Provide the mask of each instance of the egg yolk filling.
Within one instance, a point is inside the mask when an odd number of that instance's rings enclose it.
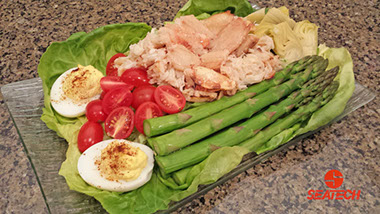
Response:
[[[100,159],[96,160],[95,163],[97,165],[101,175],[108,180],[113,181],[123,180],[127,181],[131,181],[137,179],[147,164],[148,157],[140,148],[132,146],[128,144],[117,141],[113,141],[105,148],[101,151],[101,155]]]
[[[78,65],[78,68],[70,72],[64,79],[62,83],[62,89],[65,96],[71,99],[76,103],[87,102],[91,98],[101,93],[102,91],[100,84],[100,80],[103,76],[103,74],[91,65],[87,66]]]

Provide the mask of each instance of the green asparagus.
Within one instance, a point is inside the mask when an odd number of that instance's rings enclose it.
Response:
[[[277,104],[269,106],[269,108],[246,121],[236,126],[229,128],[214,135],[202,141],[166,156],[157,156],[156,160],[160,168],[166,173],[170,173],[195,164],[203,160],[213,151],[221,147],[235,145],[255,135],[263,128],[277,120],[281,116],[289,112],[299,103],[308,96],[313,96],[321,92],[331,83],[335,76],[330,74],[334,72],[325,72],[314,80],[310,83],[306,83],[304,87],[288,96],[288,97]]]
[[[336,82],[328,86],[323,92],[323,96],[319,96],[312,100],[310,100],[310,103],[306,103],[297,109],[297,110],[283,118],[278,120],[274,123],[264,129],[257,134],[253,137],[243,142],[238,145],[248,149],[251,151],[257,152],[259,148],[273,137],[282,131],[292,126],[297,123],[307,120],[313,113],[326,103],[330,101],[338,88],[339,84]]]
[[[322,61],[324,58],[317,56],[308,56],[300,60],[292,63],[279,72],[276,72],[275,76],[271,80],[267,80],[249,87],[245,90],[239,92],[233,96],[229,97],[224,97],[219,100],[212,102],[175,114],[149,119],[144,121],[144,131],[147,136],[150,137],[166,133],[186,126],[198,121],[222,110],[244,101],[245,100],[263,92],[274,86],[278,85],[287,80],[291,77],[291,75],[299,72],[305,69],[308,65]]]
[[[305,71],[294,75],[292,79],[277,86],[271,88],[265,92],[243,102],[221,111],[213,115],[181,129],[176,130],[167,134],[148,139],[149,145],[152,145],[155,151],[160,155],[166,155],[185,147],[214,133],[239,121],[243,119],[249,118],[255,113],[267,106],[278,101],[283,97],[285,97],[295,90],[301,87],[304,83],[308,81],[312,73],[321,73],[326,69],[327,65],[326,61],[321,61],[309,66]]]

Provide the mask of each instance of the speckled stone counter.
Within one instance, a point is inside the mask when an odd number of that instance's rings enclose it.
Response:
[[[270,158],[263,163],[252,168],[183,207],[177,212],[194,213],[263,213],[313,213],[318,212],[339,213],[380,213],[380,138],[379,95],[372,102],[352,113],[341,121],[326,128],[289,149]],[[39,59],[48,46],[54,41],[66,40],[71,34],[81,31],[88,32],[105,24],[128,22],[146,22],[150,25],[157,27],[170,20],[185,1],[101,1],[91,1],[79,3],[68,1],[20,1],[6,0],[0,2],[0,86],[13,82],[37,77],[37,68]],[[315,0],[292,1],[271,0],[256,3],[262,7],[287,6],[291,12],[291,16],[297,20],[307,19],[320,26],[319,41],[333,47],[345,47],[349,49],[354,61],[355,78],[360,83],[378,94],[380,90],[379,53],[380,48],[379,37],[379,2],[375,0],[367,1],[355,1],[347,0],[337,1]],[[25,154],[19,137],[0,93],[0,211],[6,213],[46,213],[47,209],[31,166]],[[361,189],[360,200],[307,200],[307,191],[311,189],[327,190],[323,179],[326,172],[331,169],[338,169],[344,174],[343,189]]]

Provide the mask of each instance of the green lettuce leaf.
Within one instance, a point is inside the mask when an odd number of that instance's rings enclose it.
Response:
[[[176,14],[175,18],[182,16],[189,15],[193,15],[200,19],[204,19],[209,17],[210,15],[222,12],[229,10],[234,14],[241,17],[244,17],[254,12],[253,8],[248,1],[242,0],[189,0],[180,11]]]

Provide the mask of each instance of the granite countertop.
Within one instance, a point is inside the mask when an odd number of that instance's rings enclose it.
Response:
[[[273,156],[263,163],[250,169],[181,208],[178,212],[193,213],[205,212],[218,213],[238,212],[243,213],[259,212],[276,213],[312,212],[380,213],[380,138],[379,95],[372,102],[362,107],[340,121],[320,131],[287,150]],[[63,41],[76,32],[83,31],[88,32],[96,28],[107,24],[128,22],[146,22],[152,26],[160,26],[166,21],[170,21],[185,1],[162,1],[145,0],[137,2],[125,0],[121,1],[93,1],[78,3],[67,1],[19,1],[7,0],[0,2],[0,86],[13,82],[37,77],[37,65],[42,54],[53,41]],[[332,47],[347,47],[352,55],[356,81],[378,94],[380,90],[379,53],[380,48],[379,37],[379,4],[377,0],[363,1],[344,0],[340,1],[314,0],[292,1],[271,0],[257,3],[260,7],[287,6],[291,12],[291,16],[297,20],[307,19],[320,26],[319,40]],[[5,213],[46,213],[47,209],[37,182],[14,125],[5,106],[3,97],[0,93],[0,120],[1,124],[0,137],[0,209]],[[325,200],[311,201],[306,199],[308,189],[326,189],[323,179],[326,172],[331,169],[338,169],[344,174],[344,189],[354,189],[361,190],[360,200]]]

